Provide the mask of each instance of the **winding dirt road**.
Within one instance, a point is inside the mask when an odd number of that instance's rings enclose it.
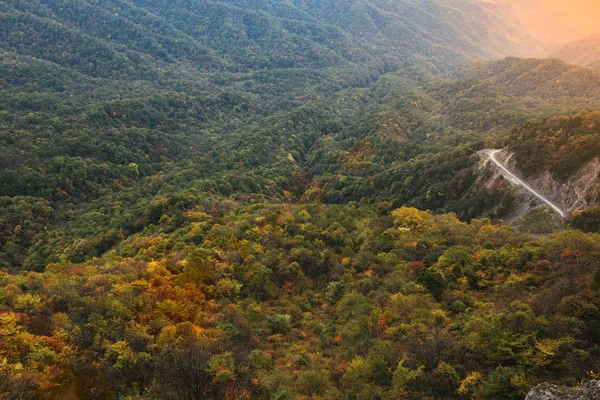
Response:
[[[491,161],[497,165],[500,169],[504,177],[513,183],[519,185],[523,187],[552,208],[556,212],[563,218],[567,216],[567,213],[543,195],[534,189],[518,177],[499,161],[496,159],[496,154],[503,150],[488,150],[487,153]]]

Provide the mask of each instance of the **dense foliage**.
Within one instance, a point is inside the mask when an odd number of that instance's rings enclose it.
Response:
[[[63,259],[79,261],[98,256],[129,235],[157,222],[164,213],[180,214],[204,192],[226,195],[243,194],[281,201],[317,201],[336,204],[351,201],[392,201],[396,207],[405,204],[438,212],[455,211],[463,220],[480,216],[501,217],[509,212],[513,203],[501,186],[488,190],[478,184],[476,151],[484,147],[503,145],[509,140],[511,127],[548,112],[550,97],[540,93],[521,97],[494,77],[462,77],[466,72],[458,72],[458,78],[431,76],[416,78],[400,73],[387,73],[365,87],[351,87],[329,94],[316,94],[274,111],[266,100],[286,102],[282,94],[260,94],[219,86],[198,89],[195,95],[160,91],[131,99],[100,101],[84,106],[74,117],[39,111],[26,114],[14,108],[5,111],[0,174],[0,192],[11,206],[2,217],[1,257],[7,267],[42,270],[46,264]],[[577,136],[577,145],[586,151],[568,151],[560,161],[572,169],[580,166],[579,158],[597,155],[594,127],[582,127],[591,133]],[[22,68],[24,60],[9,58],[4,66],[14,74],[14,89],[42,75]],[[539,138],[526,134],[515,142],[520,161],[526,170],[529,160],[527,146]],[[48,211],[38,212],[27,224],[21,219],[34,203],[42,203]],[[75,108],[57,95],[53,102],[54,107]],[[570,70],[570,66],[548,62],[555,68]],[[566,93],[562,101],[577,100]],[[588,102],[593,105],[596,98],[590,93]],[[491,70],[497,67],[505,61],[489,65]],[[530,105],[528,109],[519,107],[524,101]],[[525,124],[522,132],[535,125]],[[42,70],[50,66],[40,62]]]
[[[600,233],[600,206],[596,206],[587,210],[579,210],[575,212],[572,218],[572,225],[576,228],[581,230],[584,232],[595,232]]]
[[[520,168],[527,174],[542,170],[549,170],[559,179],[566,180],[589,162],[600,155],[600,113],[582,113],[572,117],[555,117],[546,119],[542,121],[529,123],[512,132],[511,149],[515,151],[516,160]]]
[[[574,213],[569,222],[574,229],[546,237],[524,234],[499,221],[513,210],[514,200],[507,181],[482,186],[477,150],[512,145],[520,168],[529,174],[537,164],[564,179],[600,153],[597,113],[580,111],[600,106],[599,73],[553,60],[507,59],[469,64],[470,60],[517,53],[527,42],[497,3],[466,0],[289,0],[160,0],[7,0],[0,3],[0,398],[15,399],[303,399],[520,399],[529,386],[544,380],[571,384],[600,373],[598,208]],[[559,229],[553,225],[537,234]]]
[[[556,380],[571,384],[600,368],[597,331],[600,327],[600,236],[571,231],[540,239],[519,235],[509,227],[478,219],[467,225],[451,214],[434,215],[411,208],[390,209],[385,206],[297,206],[258,204],[247,205],[216,199],[186,211],[180,228],[173,230],[168,218],[128,240],[105,257],[82,265],[63,263],[49,266],[45,273],[2,274],[0,327],[3,382],[7,390],[34,398],[36,393],[59,397],[71,393],[89,399],[127,395],[131,398],[324,398],[391,399],[448,398],[519,399],[539,380]]]

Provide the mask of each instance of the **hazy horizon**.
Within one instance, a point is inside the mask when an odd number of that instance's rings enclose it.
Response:
[[[561,0],[508,0],[519,17],[523,25],[534,38],[542,41],[549,45],[560,44],[584,38],[600,32],[600,4],[595,0],[575,0],[567,3]]]

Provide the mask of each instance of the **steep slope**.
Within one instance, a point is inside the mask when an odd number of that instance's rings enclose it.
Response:
[[[514,129],[504,143],[508,146],[502,151],[483,150],[479,152],[481,159],[478,184],[487,188],[501,187],[504,192],[513,195],[513,210],[506,216],[506,220],[529,232],[546,233],[560,229],[556,212],[567,217],[568,222],[585,231],[596,231],[600,228],[596,216],[600,199],[600,140],[597,129],[600,119],[597,113],[583,112],[574,116],[550,117],[542,120],[532,121]],[[554,212],[545,213],[538,207],[545,206],[550,202]],[[540,202],[540,195],[546,199]],[[495,155],[496,161],[489,156]]]
[[[575,116],[569,117],[550,117],[540,121],[531,122],[514,130],[511,135],[511,149],[515,151],[517,163],[527,176],[537,172],[541,169],[548,170],[560,180],[565,180],[600,154],[600,134],[598,130],[600,123],[600,114],[596,113],[583,112]]]
[[[600,114],[584,112],[572,117],[555,117],[536,122],[530,123],[512,132],[509,149],[515,152],[515,164],[525,175],[533,180],[535,185],[550,193],[554,193],[557,201],[571,211],[592,207],[598,203],[600,191],[600,136],[597,129],[600,124]]]
[[[600,191],[600,159],[596,157],[564,180],[560,180],[542,165],[526,178],[515,161],[515,154],[507,150],[486,150],[479,151],[481,159],[478,184],[488,188],[501,187],[504,192],[512,195],[512,210],[505,215],[505,220],[524,231],[539,234],[545,234],[557,231],[564,225],[564,218],[578,228],[583,230],[581,221],[573,221],[582,213],[592,212],[598,203]],[[597,231],[596,223],[591,217],[586,231]],[[495,160],[490,158],[491,153],[495,153]]]
[[[563,218],[567,216],[566,212],[558,205],[551,200],[544,194],[535,189],[522,179],[516,175],[506,163],[506,157],[503,156],[504,160],[499,160],[498,157],[503,151],[499,149],[486,149],[481,154],[488,158],[491,163],[494,167],[499,169],[502,176],[513,184],[513,185],[521,187],[525,189],[530,197],[532,196],[537,202],[541,201],[543,205],[548,206],[556,213]]]

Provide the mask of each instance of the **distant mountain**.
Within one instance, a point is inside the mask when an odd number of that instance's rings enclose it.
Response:
[[[551,57],[563,60],[571,63],[596,69],[600,69],[600,33],[569,43],[562,46],[557,50],[551,54]]]
[[[494,58],[517,53],[527,40],[514,24],[505,20],[500,7],[471,0],[454,0],[447,2],[438,0],[389,2],[381,0],[325,1],[298,0],[283,2],[272,0],[244,1],[192,1],[186,0],[164,1],[135,0],[37,1],[11,0],[0,5],[1,41],[3,50],[54,62],[91,76],[101,77],[130,76],[143,79],[151,79],[158,65],[186,64],[198,70],[237,71],[290,68],[322,68],[346,62],[369,63],[385,61],[394,65],[412,62],[414,57],[425,59],[444,69],[463,63],[470,57]]]
[[[513,12],[518,16],[521,23],[526,30],[536,41],[540,41],[547,46],[554,46],[586,37],[597,32],[600,24],[600,10],[597,0],[571,0],[567,1],[561,0],[483,0],[481,1],[500,3],[506,6],[512,6]]]

